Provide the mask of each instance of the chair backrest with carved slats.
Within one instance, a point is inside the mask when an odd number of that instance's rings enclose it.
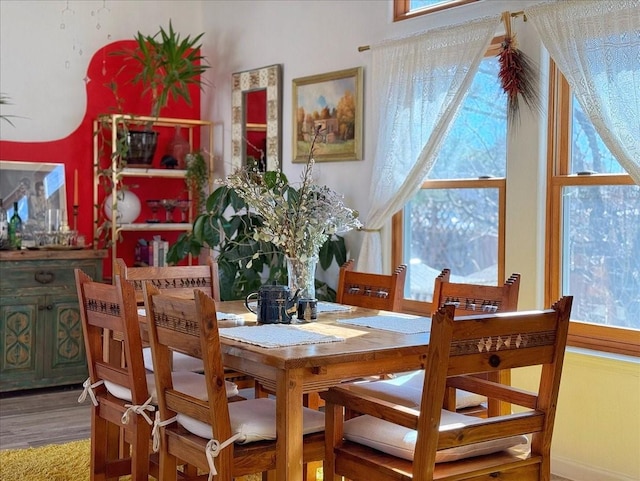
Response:
[[[95,282],[81,270],[75,269],[76,283],[85,338],[89,371],[92,381],[106,380],[131,389],[134,403],[143,404],[148,397],[142,354],[142,348],[134,290],[132,285],[116,277],[116,285],[111,285]],[[120,343],[123,358],[110,359],[110,353],[107,348],[113,343]]]
[[[341,266],[340,271],[336,299],[338,303],[381,310],[396,311],[400,309],[400,305],[403,295],[406,276],[406,265],[399,265],[392,274],[386,275],[353,271],[354,263],[351,259]]]
[[[136,299],[139,305],[144,303],[143,284],[148,281],[161,291],[166,291],[176,296],[192,297],[194,289],[200,290],[217,300],[220,300],[220,293],[217,263],[210,259],[207,265],[181,266],[155,267],[128,267],[122,258],[117,258],[116,263],[116,274],[133,283],[136,293]]]
[[[517,310],[520,281],[520,274],[516,273],[512,274],[502,286],[496,286],[466,283],[455,283],[449,281],[450,273],[449,269],[444,269],[434,281],[433,307],[434,311],[448,303],[453,303],[456,307],[456,316],[483,313],[508,312]]]
[[[448,303],[452,303],[456,308],[456,317],[485,313],[512,312],[517,311],[520,282],[520,274],[516,273],[512,274],[502,286],[496,286],[466,283],[460,283],[450,282],[450,269],[444,269],[434,281],[433,309],[441,308]],[[477,415],[497,416],[510,410],[510,406],[505,403],[501,403],[492,398],[488,398],[486,410],[474,407],[468,410],[475,410]],[[481,376],[490,380],[507,384],[511,383],[510,371],[506,369],[499,372],[495,372],[487,375]],[[445,406],[454,411],[456,403],[456,395],[455,390],[449,389],[445,398]]]
[[[548,476],[550,459],[550,447],[573,298],[569,296],[561,299],[550,309],[539,311],[527,311],[485,316],[481,315],[464,318],[449,316],[441,310],[433,317],[426,372],[418,424],[418,442],[416,446],[414,468],[418,472],[433,472],[436,450],[443,449],[522,434],[532,435],[531,455],[540,459]],[[483,422],[459,429],[453,428],[432,430],[433,419],[439,419],[441,411],[445,385],[470,391],[495,392],[497,396],[511,403],[525,408],[525,412],[514,412],[498,418],[487,418]],[[538,388],[531,393],[478,378],[469,374],[485,373],[489,375],[501,369],[509,369],[539,365],[541,369]]]
[[[212,426],[212,439],[226,440],[232,436],[225,385],[225,373],[220,348],[215,301],[201,291],[195,289],[194,294],[195,299],[183,299],[164,294],[150,282],[146,282],[144,287],[150,339],[154,360],[156,385],[160,415],[162,420],[170,419],[180,413]],[[204,364],[208,401],[198,399],[187,393],[178,391],[172,381],[171,358],[174,351],[202,359]],[[204,469],[208,466],[204,450],[198,451],[181,435],[182,430],[175,422],[164,428],[161,449],[168,449],[172,456]],[[233,449],[223,449],[215,461],[219,471],[229,472],[233,457]]]

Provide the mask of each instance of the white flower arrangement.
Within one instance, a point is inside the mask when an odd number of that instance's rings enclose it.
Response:
[[[362,226],[358,218],[358,212],[346,206],[341,195],[326,186],[316,184],[313,180],[313,149],[319,130],[315,134],[307,162],[303,171],[301,182],[298,188],[290,184],[286,176],[280,171],[259,172],[257,169],[243,168],[237,170],[219,182],[235,190],[239,197],[245,201],[247,205],[263,218],[263,225],[255,230],[254,239],[270,242],[281,249],[286,256],[302,261],[318,255],[320,249],[330,235],[343,233]]]

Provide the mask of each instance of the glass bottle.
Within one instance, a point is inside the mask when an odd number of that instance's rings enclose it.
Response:
[[[11,248],[19,250],[22,246],[22,239],[23,229],[22,220],[19,215],[18,210],[18,202],[14,202],[14,207],[13,214],[9,222],[9,237]]]
[[[3,201],[0,197],[0,249],[5,249],[9,248],[8,220],[6,211],[3,206]]]

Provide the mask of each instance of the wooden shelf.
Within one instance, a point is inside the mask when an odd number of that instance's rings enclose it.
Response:
[[[121,170],[121,176],[126,177],[167,178],[186,178],[186,170],[182,169],[170,169],[148,168],[128,168],[128,167]]]
[[[148,167],[139,165],[120,167],[120,160],[117,154],[117,141],[118,129],[124,124],[131,126],[151,125],[162,128],[181,127],[186,130],[191,152],[202,151],[207,162],[209,172],[208,187],[213,189],[213,122],[191,119],[161,118],[116,114],[102,115],[93,121],[94,137],[93,146],[94,166],[94,245],[99,244],[95,240],[105,235],[99,230],[105,221],[102,204],[106,195],[103,183],[99,182],[101,176],[108,171],[108,181],[111,187],[120,185],[124,179],[141,179],[140,184],[154,184],[158,182],[158,192],[162,191],[163,182],[150,179],[186,179],[187,171],[183,169],[173,169]],[[110,276],[115,269],[115,260],[118,256],[118,245],[123,240],[120,234],[124,232],[188,232],[192,230],[193,217],[198,214],[193,206],[189,211],[189,218],[187,222],[162,222],[158,223],[142,222],[127,224],[111,224],[107,233],[112,273],[106,272]],[[117,212],[117,195],[112,201],[112,211]],[[143,203],[150,198],[146,195],[139,199]],[[189,191],[188,198],[192,201],[192,193]],[[189,264],[192,260],[189,255]],[[147,218],[152,218],[150,214]]]
[[[192,224],[188,223],[133,223],[129,224],[117,224],[117,229],[121,231],[188,231],[192,229]]]

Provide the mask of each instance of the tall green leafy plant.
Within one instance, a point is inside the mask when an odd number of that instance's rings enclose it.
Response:
[[[176,263],[190,254],[197,256],[204,247],[214,249],[220,273],[221,299],[226,300],[243,299],[250,293],[258,290],[261,285],[275,282],[283,285],[287,285],[287,271],[285,265],[283,251],[270,242],[260,239],[256,234],[257,229],[264,225],[264,219],[258,214],[251,210],[234,189],[225,185],[218,188],[207,199],[205,213],[201,214],[194,220],[192,232],[181,235],[175,244],[170,247],[167,257],[167,262]],[[343,236],[331,235],[319,250],[319,266],[326,271],[334,262],[341,266],[346,260],[346,248]],[[316,279],[316,296],[322,300],[335,301],[335,291],[328,285]]]
[[[151,109],[150,116],[156,118],[160,116],[160,112],[168,103],[171,97],[174,101],[182,97],[190,106],[191,100],[189,89],[189,85],[197,85],[202,89],[203,81],[201,76],[209,66],[204,64],[205,58],[200,55],[202,33],[194,37],[188,35],[184,37],[174,30],[170,20],[168,30],[161,28],[155,35],[148,35],[138,32],[135,37],[137,44],[136,49],[127,49],[116,53],[126,57],[138,65],[139,71],[132,80],[133,84],[140,83],[144,86],[143,94],[151,94]]]

